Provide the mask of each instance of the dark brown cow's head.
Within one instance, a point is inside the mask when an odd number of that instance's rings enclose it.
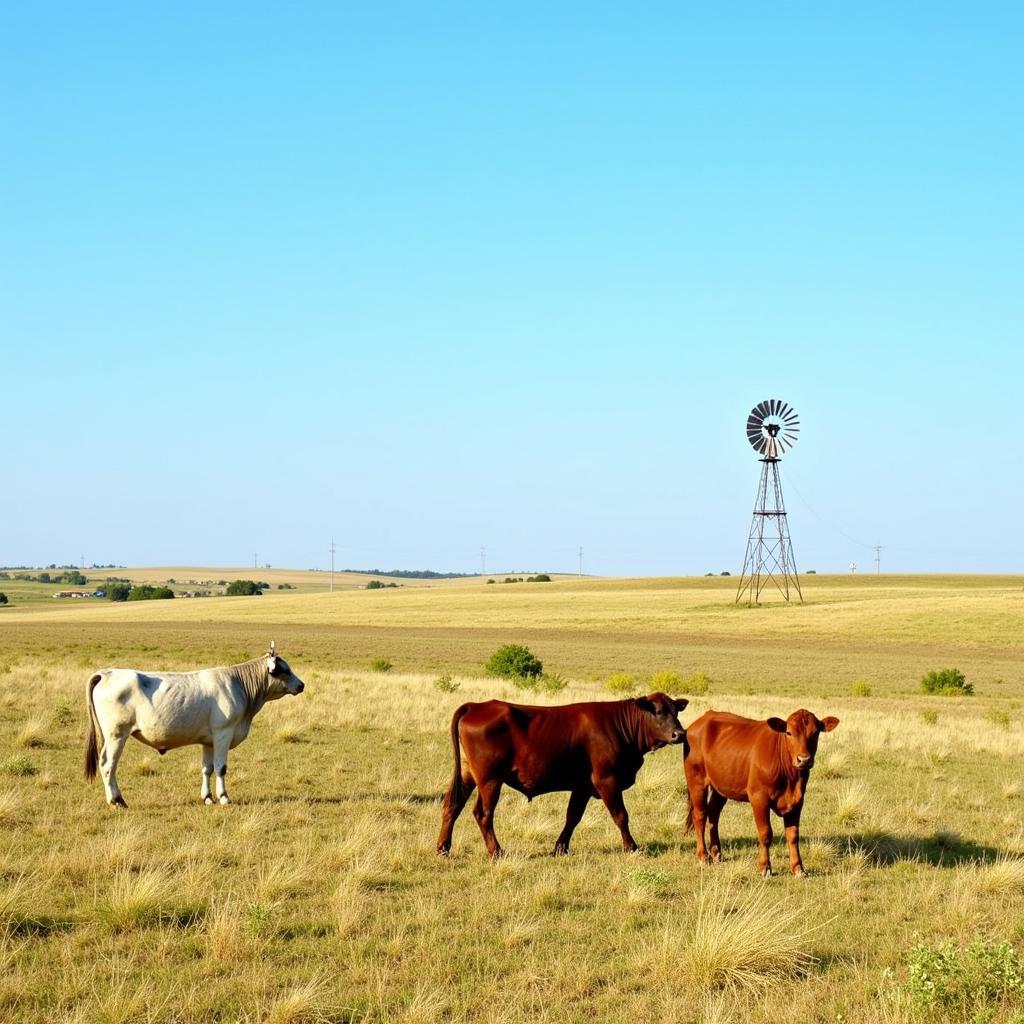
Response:
[[[784,735],[787,751],[795,768],[809,771],[813,764],[820,732],[830,732],[838,726],[839,719],[832,716],[820,720],[808,710],[800,709],[789,716],[785,721],[774,717],[768,719],[768,725],[775,731]]]
[[[677,717],[679,713],[688,706],[688,700],[684,698],[674,699],[657,691],[644,697],[635,698],[633,702],[644,714],[644,721],[648,740],[651,744],[651,749],[656,749],[667,744],[683,743],[685,732]]]

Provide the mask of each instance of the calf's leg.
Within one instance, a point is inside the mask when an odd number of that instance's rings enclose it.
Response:
[[[211,804],[214,802],[211,793],[211,779],[214,769],[214,754],[212,745],[203,745],[202,750],[202,780],[200,796],[203,801],[207,804]]]
[[[634,852],[639,848],[629,830],[628,819],[628,813],[625,807],[621,789],[617,780],[613,778],[594,779],[594,785],[619,829],[623,846],[625,852]]]
[[[802,864],[799,848],[799,826],[802,803],[783,816],[790,863],[790,869],[793,875],[801,877],[806,874]]]
[[[707,817],[709,825],[710,858],[713,863],[721,862],[722,857],[719,830],[719,821],[721,813],[727,801],[725,797],[712,788],[709,792],[707,803]]]
[[[502,785],[502,779],[493,779],[480,783],[478,795],[473,812],[484,839],[490,858],[495,859],[502,855],[502,849],[496,837],[493,827],[493,815],[499,798]]]
[[[553,853],[555,856],[568,854],[570,841],[575,829],[584,813],[591,794],[589,788],[572,790],[568,805],[565,825],[556,842]]]
[[[770,819],[770,810],[767,800],[752,800],[751,804],[760,843],[760,850],[758,862],[758,868],[762,876],[766,878],[771,877],[772,871],[770,860],[770,846],[773,837]]]
[[[475,780],[472,775],[464,771],[458,781],[460,785],[454,780],[445,796],[442,809],[441,828],[437,843],[437,852],[445,856],[450,850],[454,826],[466,803],[476,786]]]
[[[707,791],[704,777],[694,772],[687,771],[687,784],[690,803],[689,822],[695,830],[696,840],[696,858],[702,864],[708,862],[708,854],[705,841],[705,834],[707,815]]]

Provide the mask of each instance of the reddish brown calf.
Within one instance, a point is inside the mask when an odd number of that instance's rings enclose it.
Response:
[[[479,789],[473,813],[492,859],[503,853],[493,830],[493,814],[504,783],[529,797],[556,791],[570,791],[566,822],[552,852],[566,855],[572,835],[592,797],[601,798],[619,829],[626,852],[638,849],[630,832],[622,792],[633,784],[646,754],[666,744],[683,742],[684,731],[676,716],[689,702],[656,692],[646,697],[620,701],[583,703],[552,707],[515,705],[498,700],[461,705],[452,717],[451,732],[455,771],[444,802],[437,848],[440,854],[449,853],[454,825],[474,788]],[[464,764],[459,749],[466,751]]]
[[[765,878],[772,874],[769,849],[772,839],[771,810],[783,818],[792,874],[805,875],[799,851],[799,821],[820,732],[831,732],[840,722],[835,716],[820,720],[803,708],[790,715],[786,722],[774,717],[762,722],[724,712],[708,711],[687,728],[684,749],[684,762],[689,804],[687,828],[696,828],[697,859],[704,864],[710,859],[705,842],[705,823],[710,824],[710,858],[713,863],[722,859],[718,825],[721,812],[728,799],[750,801],[760,841],[759,870]]]

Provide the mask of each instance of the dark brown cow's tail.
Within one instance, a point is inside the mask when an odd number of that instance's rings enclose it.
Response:
[[[94,686],[102,679],[101,673],[94,673],[87,682],[86,691],[86,698],[89,715],[88,734],[86,740],[86,747],[84,765],[85,780],[91,781],[95,779],[98,761],[97,733],[99,726],[95,710],[93,695]]]
[[[469,710],[469,704],[464,704],[455,711],[452,719],[450,731],[453,751],[454,769],[453,776],[445,800],[447,806],[460,806],[465,802],[467,795],[462,779],[461,762],[461,754],[459,734],[459,725],[462,718]]]

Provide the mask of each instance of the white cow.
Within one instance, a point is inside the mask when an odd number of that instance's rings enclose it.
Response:
[[[85,778],[92,781],[99,765],[108,804],[127,808],[116,779],[117,764],[129,735],[163,753],[182,746],[200,744],[203,748],[201,798],[208,804],[214,803],[209,780],[215,770],[217,798],[222,805],[230,802],[225,783],[228,750],[242,742],[248,734],[253,718],[267,701],[301,693],[305,686],[284,660],[276,654],[273,641],[266,656],[240,664],[185,673],[144,673],[133,670],[112,668],[93,673],[87,684],[86,695],[91,721],[85,757]],[[97,753],[97,731],[102,742]]]

